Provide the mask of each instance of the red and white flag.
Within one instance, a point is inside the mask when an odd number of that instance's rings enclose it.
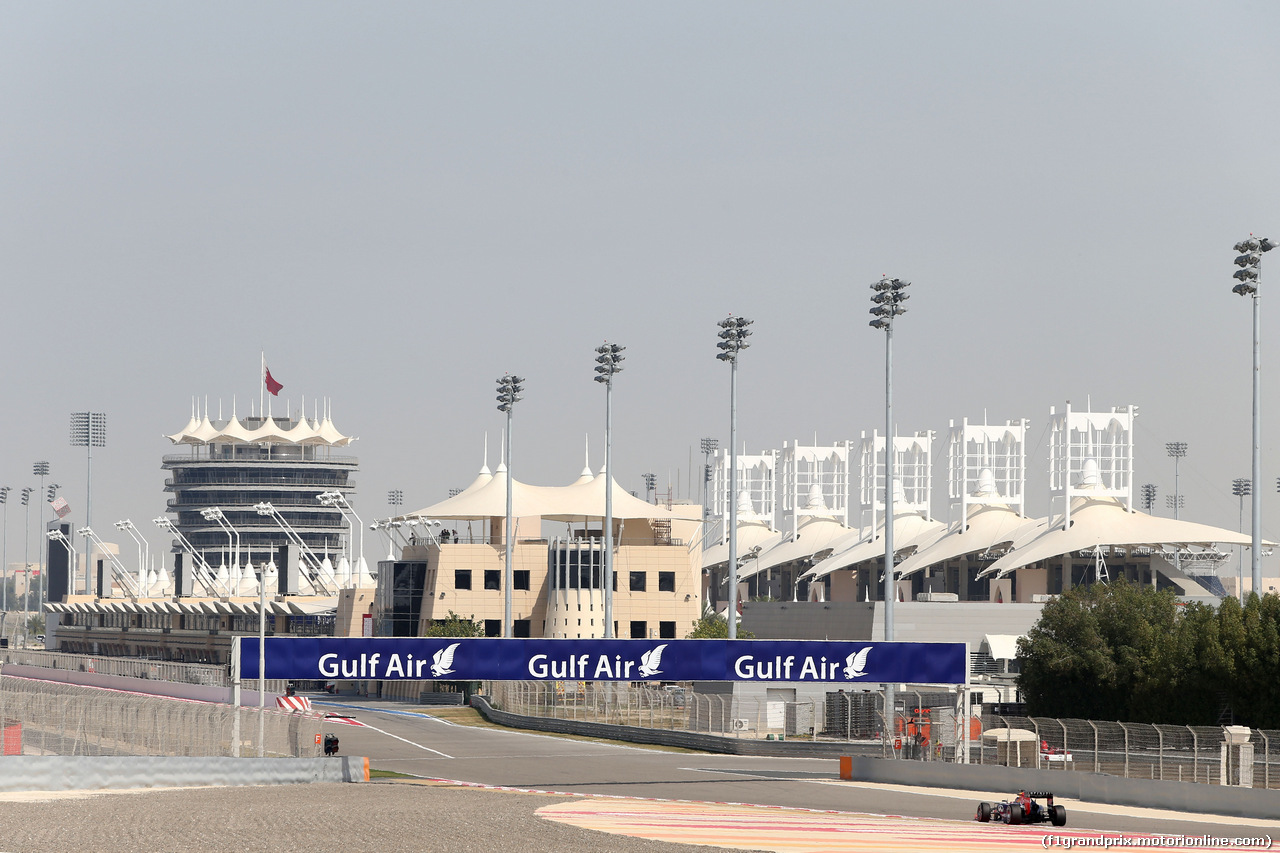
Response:
[[[277,396],[284,386],[273,378],[268,368],[264,367],[264,377],[266,389],[272,396]]]
[[[63,497],[59,496],[49,503],[57,515],[59,519],[65,518],[70,510],[69,504]]]

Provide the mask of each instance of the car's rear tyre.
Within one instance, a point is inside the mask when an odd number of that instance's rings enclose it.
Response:
[[[991,820],[992,810],[992,804],[988,802],[982,802],[978,804],[977,819],[980,822],[988,822]]]
[[[1017,825],[1023,823],[1023,809],[1021,804],[1015,803],[1010,805],[1008,815],[1008,821],[1009,825]]]
[[[1052,824],[1059,827],[1066,825],[1066,812],[1065,807],[1058,805],[1054,805],[1051,809],[1050,816]]]

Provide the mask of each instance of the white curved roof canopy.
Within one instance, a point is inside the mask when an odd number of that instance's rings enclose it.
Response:
[[[907,513],[894,516],[894,552],[897,556],[905,551],[909,553],[936,540],[945,530],[945,525],[916,513]],[[816,564],[805,576],[813,578],[821,578],[835,571],[848,568],[884,555],[885,549],[883,537],[884,529],[883,523],[871,538],[866,538]]]
[[[235,416],[218,425],[206,416],[198,419],[194,417],[182,431],[166,436],[172,443],[194,445],[246,443],[341,446],[349,445],[355,438],[341,434],[327,417],[317,426],[304,417],[291,427],[287,428],[278,419],[268,418],[259,426],[252,429],[247,427]]]
[[[967,524],[953,524],[943,536],[925,547],[920,548],[898,565],[899,577],[908,576],[915,572],[966,554],[987,551],[1004,543],[1011,545],[1029,525],[1033,527],[1042,520],[1028,519],[1005,505],[991,504],[970,506]]]
[[[994,573],[1001,577],[1018,568],[1075,551],[1085,551],[1101,546],[1119,546],[1206,545],[1219,544],[1252,545],[1251,535],[1217,527],[1128,511],[1118,499],[1082,496],[1072,499],[1070,528],[1063,530],[1061,517],[1057,518],[1036,536],[1022,543],[1016,543],[1013,550],[984,570],[983,575]]]
[[[548,520],[571,521],[584,518],[603,518],[605,514],[605,485],[603,475],[588,482],[562,487],[533,486],[512,480],[512,513],[514,517],[541,517]],[[479,519],[505,516],[508,472],[501,466],[491,478],[481,484],[482,475],[465,491],[445,500],[401,517],[421,517],[437,519]],[[614,481],[612,485],[613,518],[618,519],[678,519],[697,520],[701,512],[700,506],[682,507],[672,510],[645,502],[625,491]]]
[[[755,560],[744,566],[747,571],[739,576],[740,580],[781,565],[808,559],[820,554],[827,557],[833,552],[835,544],[853,532],[842,523],[829,516],[808,516],[800,521],[795,535],[780,542],[761,552]]]

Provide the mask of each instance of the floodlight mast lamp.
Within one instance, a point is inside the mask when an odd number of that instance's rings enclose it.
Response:
[[[1245,497],[1252,495],[1252,481],[1248,478],[1235,478],[1232,482],[1232,494],[1239,498],[1239,529],[1242,533],[1243,527],[1243,502]],[[1238,552],[1237,581],[1237,587],[1238,599],[1243,607],[1244,602],[1243,583],[1243,550],[1239,547]]]
[[[896,601],[896,585],[893,536],[894,518],[893,502],[894,484],[894,461],[892,399],[892,347],[894,318],[907,312],[902,304],[910,297],[904,292],[911,282],[885,277],[871,285],[873,306],[870,311],[874,318],[869,324],[873,328],[886,331],[886,414],[885,443],[885,519],[884,523],[885,563],[884,595],[885,607],[884,639],[891,642],[894,637],[894,605]]]
[[[613,513],[612,498],[613,482],[611,466],[611,400],[613,377],[623,369],[620,365],[624,358],[621,353],[626,349],[622,346],[606,342],[595,350],[597,354],[594,380],[606,386],[605,471],[604,571],[604,605],[605,639],[614,639],[613,620]]]
[[[87,451],[86,501],[85,510],[85,526],[91,526],[92,494],[92,448],[97,447],[105,447],[106,423],[106,413],[92,412],[73,412],[70,417],[70,447],[85,447]],[[90,572],[88,566],[91,549],[86,546],[86,571],[85,590],[86,594],[91,593],[90,582]]]
[[[0,559],[3,570],[0,574],[0,612],[8,612],[7,591],[8,570],[7,551],[7,497],[13,487],[3,485],[0,489],[0,506],[3,506],[3,555]],[[74,573],[74,565],[71,572]]]
[[[349,555],[353,544],[352,540],[357,539],[356,547],[357,557],[353,559],[349,556],[349,561],[352,565],[353,570],[360,571],[360,562],[363,558],[363,537],[364,523],[351,506],[344,493],[337,491],[329,491],[318,494],[317,499],[323,506],[337,508],[347,521],[349,526],[348,541],[348,551]],[[348,513],[355,518],[355,524],[345,517]],[[351,532],[354,528],[358,533],[358,537],[353,536]]]
[[[503,638],[513,637],[512,592],[513,574],[512,570],[513,550],[513,487],[511,454],[512,412],[515,404],[523,399],[522,395],[524,378],[506,373],[497,379],[497,409],[506,415],[505,445],[504,452],[506,467],[506,510],[504,534],[505,552],[503,585],[504,589],[504,605]]]
[[[1231,289],[1238,295],[1251,297],[1253,310],[1252,419],[1252,456],[1251,555],[1252,587],[1255,594],[1261,594],[1261,477],[1260,360],[1260,307],[1259,290],[1261,254],[1274,249],[1277,244],[1270,239],[1251,236],[1235,244],[1235,251],[1241,253],[1234,261],[1239,268],[1232,276],[1239,282]]]
[[[717,359],[730,363],[731,371],[730,408],[731,412],[730,433],[729,509],[728,592],[728,605],[726,613],[727,637],[732,640],[737,638],[738,567],[737,562],[737,476],[736,453],[737,395],[737,369],[739,353],[750,346],[745,339],[752,334],[749,327],[754,321],[730,315],[718,323],[720,328]]]
[[[23,648],[27,646],[28,628],[29,593],[31,585],[29,555],[30,533],[30,496],[35,491],[35,487],[26,487],[22,489],[21,503],[25,510],[26,517],[24,532],[24,558],[23,571],[25,580],[23,600]]]
[[[894,520],[893,500],[895,451],[893,437],[892,394],[892,347],[894,318],[907,312],[902,305],[909,297],[904,291],[910,285],[909,281],[884,277],[871,285],[873,306],[870,311],[874,318],[869,324],[873,328],[886,331],[885,383],[886,417],[884,458],[885,472],[885,508],[884,531],[885,552],[884,563],[884,640],[891,643],[894,638],[894,612],[897,594],[893,536]],[[885,684],[885,720],[886,732],[894,730],[896,716],[896,704],[893,684]]]
[[[1166,446],[1167,454],[1175,461],[1175,488],[1173,496],[1169,496],[1168,503],[1173,510],[1175,520],[1179,519],[1179,512],[1184,500],[1180,494],[1179,479],[1179,465],[1180,459],[1185,457],[1187,452],[1187,442],[1167,442]],[[1180,570],[1180,548],[1175,551],[1175,567]]]
[[[1153,509],[1155,503],[1157,488],[1154,483],[1146,483],[1141,488],[1141,505],[1144,511],[1150,513]]]
[[[115,527],[119,530],[125,531],[135,542],[139,548],[139,567],[138,582],[144,596],[147,590],[146,581],[150,562],[149,553],[149,544],[136,528],[130,519],[115,522]]]

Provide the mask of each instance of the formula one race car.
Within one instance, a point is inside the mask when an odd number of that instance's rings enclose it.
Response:
[[[1049,822],[1054,826],[1066,826],[1066,811],[1063,806],[1054,804],[1052,792],[1034,791],[1029,793],[1022,791],[1012,800],[997,803],[983,802],[979,803],[975,820],[982,822],[998,821],[1011,825]],[[1037,802],[1035,798],[1045,798],[1044,806]]]

